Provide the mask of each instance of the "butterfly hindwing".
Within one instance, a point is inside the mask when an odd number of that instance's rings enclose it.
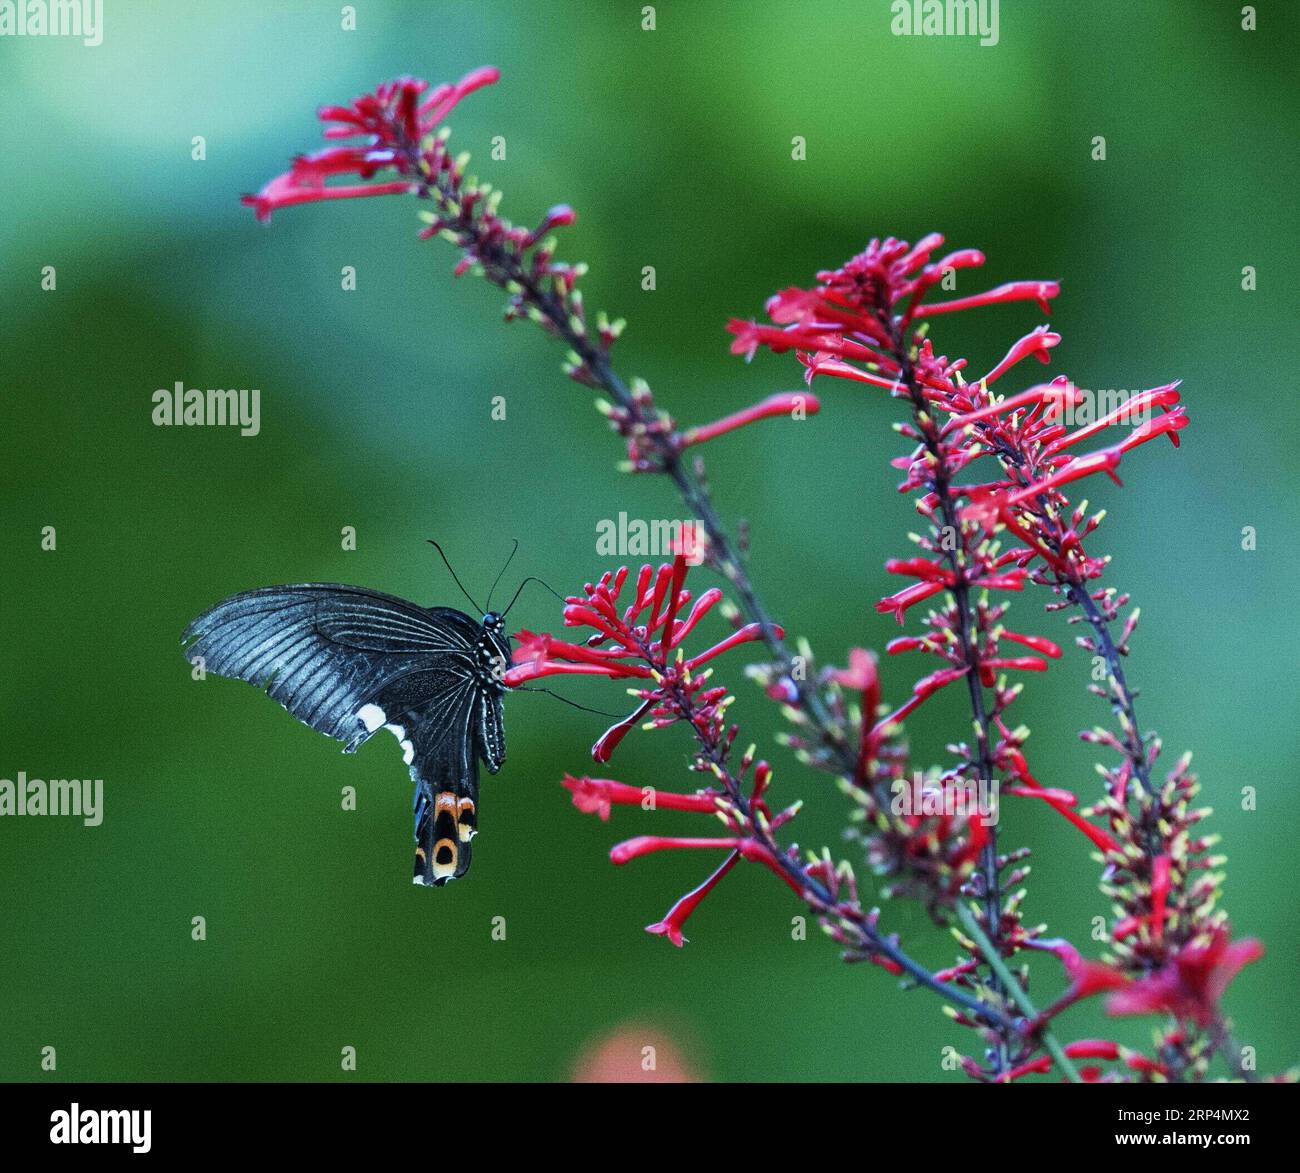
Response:
[[[415,787],[414,809],[416,849],[414,882],[438,886],[467,872],[470,861],[470,840],[477,829],[478,769],[479,754],[474,725],[485,698],[480,686],[472,681],[468,687],[453,673],[435,671],[420,673],[399,682],[361,709],[361,720],[371,733],[384,727],[399,741]]]
[[[426,608],[380,592],[330,584],[302,584],[243,592],[218,604],[197,618],[185,631],[186,655],[192,662],[201,657],[206,671],[255,683],[308,726],[344,742],[349,753],[382,728],[394,733],[415,783],[416,883],[440,885],[468,871],[471,839],[477,828],[478,762],[495,774],[505,759],[502,687],[486,666],[509,657],[509,642],[496,615],[481,624],[453,608]]]
[[[467,806],[472,810],[476,801],[468,795],[477,791],[476,783],[466,789],[444,789],[432,796],[423,788],[417,789],[416,810],[416,849],[413,883],[429,886],[442,886],[451,879],[464,875],[470,867],[472,830],[461,832],[457,811]]]

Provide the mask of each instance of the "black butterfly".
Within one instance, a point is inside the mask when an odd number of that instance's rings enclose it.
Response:
[[[511,661],[511,641],[505,633],[504,615],[487,610],[480,622],[453,608],[423,606],[364,588],[331,584],[301,584],[249,590],[220,602],[193,621],[182,636],[189,661],[201,657],[206,671],[256,684],[307,726],[344,742],[344,753],[351,753],[382,727],[394,733],[415,784],[415,883],[438,886],[465,874],[471,863],[471,840],[477,829],[478,762],[495,775],[504,763],[503,676]]]

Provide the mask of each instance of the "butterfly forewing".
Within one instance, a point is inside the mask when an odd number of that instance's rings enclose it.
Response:
[[[509,659],[509,643],[494,616],[490,627],[453,608],[424,608],[402,599],[361,588],[331,584],[301,584],[248,591],[221,602],[196,619],[185,632],[187,657],[215,674],[245,680],[261,687],[303,723],[343,742],[349,753],[383,727],[394,733],[416,786],[416,882],[435,885],[464,874],[470,862],[469,840],[477,828],[477,765],[481,759],[494,774],[505,758],[502,687],[493,666]]]

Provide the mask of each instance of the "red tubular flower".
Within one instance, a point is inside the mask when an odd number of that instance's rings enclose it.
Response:
[[[293,176],[300,182],[323,182],[327,177],[338,174],[356,172],[362,179],[369,179],[379,170],[385,167],[399,165],[399,156],[391,149],[374,149],[359,147],[332,147],[323,149],[313,154],[297,156],[293,162]]]
[[[611,861],[617,865],[623,865],[645,855],[667,850],[688,850],[726,848],[739,850],[739,841],[729,837],[677,837],[642,835],[616,844],[610,851]]]
[[[944,584],[940,582],[922,582],[917,583],[878,601],[875,606],[876,611],[883,614],[892,613],[900,625],[904,623],[905,612],[911,607],[944,590]]]
[[[1117,408],[1087,425],[1047,443],[1044,448],[1044,454],[1050,456],[1069,445],[1090,437],[1116,422],[1134,417],[1154,406],[1170,407],[1178,402],[1181,379],[1165,386],[1134,394]],[[1176,435],[1171,433],[1171,439],[1177,444]]]
[[[1073,807],[1077,805],[1079,799],[1071,792],[1061,788],[1045,788],[1037,789],[1032,787],[1016,786],[1004,786],[1000,789],[1002,794],[1016,796],[1031,797],[1047,801],[1058,807]]]
[[[1047,384],[1036,385],[1017,394],[993,401],[977,409],[952,416],[945,425],[943,430],[945,434],[961,430],[971,425],[1002,416],[1028,406],[1036,408],[1048,405],[1050,410],[1060,410],[1077,405],[1082,399],[1082,392],[1062,378]]]
[[[1163,938],[1167,906],[1171,880],[1171,857],[1167,854],[1161,854],[1152,862],[1152,908],[1151,919],[1153,936],[1158,942]]]
[[[809,415],[815,415],[820,409],[820,402],[817,397],[806,391],[800,392],[786,392],[775,394],[754,405],[709,424],[689,428],[681,434],[680,443],[682,448],[708,441],[757,421],[780,416],[789,416],[798,409]]]
[[[1158,856],[1151,862],[1148,904],[1150,909],[1146,915],[1124,917],[1116,922],[1112,935],[1117,942],[1138,934],[1144,926],[1149,929],[1150,939],[1158,946],[1164,939],[1165,922],[1168,914],[1168,903],[1172,885],[1173,862],[1171,856],[1166,853]]]
[[[1123,973],[1103,963],[1083,959],[1076,948],[1064,939],[1032,941],[1031,947],[1051,953],[1060,960],[1070,981],[1069,989],[1048,1008],[1040,1012],[1038,1022],[1047,1023],[1067,1008],[1084,999],[1125,986],[1128,980]]]
[[[631,786],[611,780],[584,776],[579,778],[566,774],[562,785],[572,793],[574,806],[584,813],[596,813],[602,821],[608,821],[612,805],[626,805],[643,806],[649,801],[653,809],[667,809],[708,813],[712,814],[719,810],[719,797],[713,793],[685,794]]]
[[[1121,1049],[1116,1043],[1106,1040],[1080,1040],[1064,1045],[1063,1050],[1069,1059],[1095,1059],[1114,1060],[1121,1057]],[[1029,1074],[1049,1074],[1053,1066],[1053,1058],[1049,1055],[1042,1055],[1030,1061],[1009,1070],[999,1077],[999,1082],[1012,1082]]]
[[[885,562],[885,570],[890,573],[914,576],[926,581],[949,585],[956,581],[953,572],[941,566],[931,559],[919,558],[909,559],[890,559]]]
[[[441,84],[421,103],[418,109],[420,128],[427,132],[438,125],[464,97],[480,88],[494,83],[499,80],[499,71],[493,66],[482,66],[471,71],[458,82]]]
[[[861,693],[861,731],[855,779],[860,786],[865,782],[879,745],[879,738],[874,729],[875,714],[880,704],[881,692],[876,658],[868,649],[856,648],[850,650],[848,668],[831,670],[830,679],[840,686]]]
[[[648,699],[621,721],[609,727],[594,744],[591,751],[593,759],[601,763],[608,762],[625,737],[635,726],[654,706],[654,702]]]
[[[896,392],[900,391],[901,385],[897,377],[887,378],[865,371],[829,354],[829,352],[819,350],[812,353],[800,353],[799,358],[806,368],[805,378],[809,383],[818,375],[828,375],[862,383]],[[868,353],[858,356],[874,361]]]
[[[685,667],[689,671],[721,654],[745,643],[754,642],[763,638],[763,628],[757,623],[746,625],[718,643],[698,654],[686,662]],[[785,634],[781,628],[775,628],[779,636]]]
[[[1026,788],[1043,793],[1044,801],[1082,832],[1096,846],[1104,852],[1121,852],[1117,840],[1105,830],[1094,825],[1070,807],[1074,804],[1063,801],[1044,788],[1030,772],[1025,758],[1018,748],[1004,740],[997,748],[995,756],[1014,778],[1023,783]]]
[[[1207,1028],[1219,1018],[1218,1003],[1224,991],[1240,970],[1263,955],[1263,946],[1256,940],[1247,938],[1233,943],[1226,928],[1214,930],[1208,941],[1194,940],[1186,944],[1157,972],[1128,984],[1107,998],[1107,1011],[1113,1015],[1166,1013]]]
[[[880,687],[876,658],[868,649],[854,648],[849,651],[849,663],[847,668],[831,670],[831,678],[843,687],[862,693],[864,714],[873,713],[880,700]]]
[[[746,860],[761,863],[801,896],[805,888],[781,867],[771,849],[753,838],[699,838],[652,836],[639,836],[615,845],[610,852],[610,859],[619,866],[648,854],[666,850],[703,850],[724,848],[733,850]]]
[[[1018,281],[1005,284],[994,289],[968,297],[941,303],[933,303],[920,306],[914,316],[923,317],[1020,300],[1034,300],[1044,313],[1050,313],[1050,300],[1059,294],[1060,287],[1057,281]]]
[[[740,851],[733,851],[706,881],[677,901],[662,920],[646,927],[646,932],[656,935],[663,935],[680,949],[686,942],[682,929],[686,921],[704,899],[741,858]]]
[[[1028,635],[1003,630],[1000,634],[1000,639],[1007,639],[1031,648],[1053,659],[1059,659],[1062,654],[1060,647],[1050,640],[1040,636]]]
[[[263,222],[269,221],[272,210],[306,203],[394,194],[408,194],[415,190],[415,185],[408,181],[392,181],[376,184],[343,185],[326,188],[320,181],[291,170],[272,179],[255,195],[242,196],[242,202],[255,208],[257,218]]]
[[[1050,360],[1049,350],[1061,342],[1061,336],[1044,326],[1038,326],[1035,330],[1019,339],[997,365],[979,381],[986,387],[996,381],[1000,376],[1027,357],[1033,356],[1046,365]]]
[[[833,353],[842,353],[856,358],[867,357],[864,347],[839,342],[831,335],[805,330],[789,329],[762,325],[733,319],[728,325],[728,330],[736,336],[731,346],[731,352],[751,359],[760,346],[766,346],[775,353],[781,353],[793,349],[817,351],[827,350]]]
[[[1109,1040],[1080,1040],[1065,1046],[1065,1052],[1071,1058],[1090,1058],[1108,1060],[1115,1060],[1121,1057],[1121,1049],[1117,1043]]]
[[[913,686],[913,696],[895,711],[878,721],[872,731],[872,736],[879,738],[889,726],[896,724],[912,713],[927,699],[942,688],[965,675],[968,669],[962,668],[938,669],[919,681]]]
[[[406,194],[417,190],[419,178],[413,162],[423,138],[435,131],[442,120],[464,96],[499,79],[498,71],[488,66],[473,71],[454,85],[442,85],[417,109],[417,99],[429,83],[406,77],[380,86],[374,93],[361,96],[348,107],[324,107],[318,116],[328,125],[323,133],[327,139],[342,139],[363,135],[369,139],[365,147],[338,147],[295,158],[291,170],[272,179],[255,195],[244,195],[241,202],[254,208],[259,221],[269,221],[272,211],[297,204],[391,194]],[[353,172],[365,181],[390,168],[407,177],[374,184],[366,183],[333,187],[324,186],[326,177]]]
[[[1046,671],[1048,666],[1046,661],[1036,657],[1024,656],[1016,657],[999,657],[987,658],[982,661],[981,669],[994,670],[1002,669],[1030,671]],[[985,679],[986,687],[992,687],[992,680]]]

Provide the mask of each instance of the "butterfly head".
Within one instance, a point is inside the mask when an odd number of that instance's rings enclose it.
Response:
[[[503,615],[490,611],[482,617],[482,634],[478,642],[478,657],[481,670],[496,688],[504,690],[502,679],[512,660],[511,641],[505,633],[505,621]]]

